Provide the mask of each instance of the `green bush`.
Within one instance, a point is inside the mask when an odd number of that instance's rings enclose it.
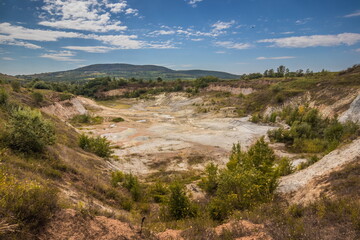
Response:
[[[69,100],[74,97],[73,96],[73,95],[68,93],[63,93],[59,95],[60,102],[61,101]]]
[[[55,144],[55,132],[52,124],[48,121],[42,118],[42,116],[40,112],[36,110],[32,110],[29,108],[19,108],[14,109],[11,113],[9,124],[8,123],[5,139],[8,146],[15,150],[23,152],[41,152],[47,145]]]
[[[105,158],[110,157],[113,151],[111,149],[110,143],[105,137],[101,137],[99,136],[95,138],[84,135],[86,134],[81,134],[79,138],[79,146],[83,149],[87,151],[91,152],[101,157]]]
[[[36,104],[37,104],[41,103],[44,99],[44,97],[42,93],[38,92],[33,92],[32,95],[32,97]]]
[[[115,118],[114,118],[110,121],[115,122],[116,122],[116,123],[125,121],[123,118],[119,117]]]
[[[13,90],[13,91],[18,92],[20,91],[21,86],[19,81],[15,80],[12,80],[10,84]]]
[[[9,175],[0,168],[0,215],[15,220],[15,223],[19,225],[23,230],[39,230],[40,227],[46,223],[52,214],[57,208],[57,194],[55,190],[51,188],[43,186],[33,181],[17,181],[14,177]]]
[[[122,186],[126,188],[131,194],[134,201],[139,201],[141,198],[141,188],[140,183],[137,177],[131,173],[129,174],[125,174]]]
[[[192,217],[196,216],[197,212],[197,210],[193,204],[190,201],[184,190],[184,187],[177,181],[170,185],[170,195],[168,200],[166,203],[168,213],[170,218],[177,220],[183,219],[188,217]]]
[[[216,192],[218,184],[218,166],[213,163],[211,163],[207,165],[205,171],[206,177],[202,178],[200,184],[199,184],[208,194],[212,195]]]
[[[164,184],[160,182],[157,182],[151,186],[150,193],[153,199],[156,203],[163,203],[166,201],[166,197],[169,192],[169,191],[168,187]]]
[[[280,176],[285,176],[290,174],[294,172],[294,167],[293,167],[291,162],[288,158],[284,157],[283,159],[282,157],[278,163],[277,170]]]
[[[91,115],[87,114],[81,114],[74,116],[70,121],[74,124],[101,124],[103,122],[103,118],[99,116],[92,117]]]
[[[278,172],[274,164],[275,156],[271,148],[265,143],[264,138],[262,138],[249,148],[248,152],[242,152],[239,144],[234,145],[231,153],[230,160],[227,165],[227,169],[222,170],[217,177],[217,187],[215,195],[209,207],[211,217],[215,220],[223,220],[234,210],[238,209],[240,210],[250,208],[260,203],[268,201],[272,199],[274,191],[277,185],[277,180],[279,176]]]
[[[50,85],[47,83],[43,81],[38,81],[34,83],[33,88],[38,89],[51,89],[51,85]]]
[[[111,175],[111,184],[114,188],[115,187],[119,184],[117,183],[123,182],[124,178],[124,173],[120,171],[114,171],[116,172],[112,172]]]
[[[7,103],[8,99],[8,97],[9,97],[7,92],[4,88],[0,88],[0,105],[5,105]]]

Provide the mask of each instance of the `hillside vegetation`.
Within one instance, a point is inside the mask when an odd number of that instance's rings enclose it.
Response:
[[[49,75],[41,79],[20,81],[6,76],[0,82],[0,239],[57,239],[62,233],[68,238],[91,239],[95,236],[113,239],[167,239],[171,236],[175,239],[238,239],[242,237],[257,239],[360,239],[359,161],[351,162],[313,180],[312,184],[324,186],[319,198],[314,198],[310,204],[291,204],[291,195],[281,195],[276,191],[281,177],[303,169],[320,160],[326,154],[358,138],[360,134],[358,122],[338,122],[339,114],[343,113],[360,92],[360,66],[355,66],[342,72],[335,73],[324,71],[318,73],[297,71],[292,73],[284,67],[261,74],[247,74],[236,80],[225,80],[212,76],[202,76],[190,81],[163,81],[162,77],[154,81],[145,80],[132,76],[128,80],[105,76],[81,83],[54,81],[55,75]],[[195,126],[199,120],[209,119],[219,115],[221,119],[232,118],[235,122],[246,115],[258,127],[265,125],[275,130],[267,132],[271,143],[264,137],[254,139],[246,148],[235,141],[224,165],[210,158],[210,152],[221,147],[205,148],[205,156],[193,151],[185,161],[183,153],[176,156],[169,154],[162,162],[153,161],[152,171],[143,175],[119,168],[118,162],[128,164],[135,159],[146,158],[138,152],[131,153],[131,158],[121,159],[115,154],[126,150],[125,145],[120,145],[109,135],[97,133],[112,128],[126,129],[128,134],[138,126],[151,126],[154,119],[164,117],[162,128],[176,121],[160,111],[160,101],[167,102],[171,100],[158,97],[171,94],[183,104],[187,104],[195,111],[186,115],[186,121]],[[91,100],[77,95],[93,98],[108,106],[121,99],[137,102],[128,111],[134,115],[110,115],[111,108],[99,105]],[[74,108],[74,104],[80,104],[85,113],[62,116],[46,114],[44,109],[57,108],[64,110]],[[190,168],[181,171],[165,169],[169,161],[174,161],[179,165],[186,161]],[[75,70],[92,74],[100,66],[91,66]],[[306,159],[302,165],[295,166],[289,156]],[[145,137],[134,131],[135,147]],[[213,126],[208,121],[198,127],[208,132]],[[163,67],[145,66],[146,70],[169,71]],[[168,153],[159,148],[155,156],[159,158]],[[119,66],[105,65],[104,71],[111,71]],[[277,155],[279,144],[287,156]],[[128,69],[137,71],[141,67],[128,65]],[[149,129],[142,127],[143,131],[150,136]],[[120,107],[115,113],[122,113]],[[148,119],[138,118],[150,115]],[[215,128],[220,128],[221,122]]]
[[[108,76],[118,78],[132,78],[145,79],[147,80],[161,78],[165,80],[188,79],[195,79],[199,77],[207,76],[211,75],[223,79],[235,79],[240,76],[224,72],[200,70],[185,70],[177,71],[164,67],[152,65],[141,65],[119,64],[96,64],[78,68],[73,70],[49,73],[45,73],[29,75],[21,75],[22,78],[27,79],[39,79],[49,81],[70,81],[91,80],[98,77],[106,77]]]

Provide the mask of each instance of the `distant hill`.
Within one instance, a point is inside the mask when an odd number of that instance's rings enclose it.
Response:
[[[8,81],[9,79],[10,81],[17,80],[23,80],[18,78],[17,78],[13,76],[0,73],[0,80]]]
[[[67,81],[90,80],[99,77],[109,76],[114,77],[130,78],[155,79],[159,77],[165,80],[186,79],[195,79],[204,76],[213,76],[222,79],[238,79],[240,76],[224,72],[200,70],[185,70],[177,71],[165,67],[152,65],[142,65],[120,64],[95,64],[67,71],[53,72],[18,76],[25,79],[33,79],[37,78],[48,81]]]

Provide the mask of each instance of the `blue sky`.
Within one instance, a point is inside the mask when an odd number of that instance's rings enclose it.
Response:
[[[149,64],[161,65],[174,69],[200,69],[226,71],[237,74],[253,72],[262,72],[266,69],[275,68],[282,64],[293,70],[309,68],[316,71],[323,69],[332,70],[341,70],[360,62],[360,1],[355,0],[197,0],[20,0],[0,0],[0,72],[8,74],[25,74],[66,70],[97,63],[112,63]]]

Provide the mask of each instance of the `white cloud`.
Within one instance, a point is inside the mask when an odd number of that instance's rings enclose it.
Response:
[[[292,31],[288,31],[286,32],[281,32],[280,34],[286,35],[295,33]]]
[[[249,49],[251,46],[251,44],[245,43],[237,43],[230,41],[219,41],[215,42],[216,47],[217,46],[222,47],[229,49],[236,49],[240,50],[245,49]]]
[[[40,49],[41,47],[37,45],[30,43],[22,41],[16,40],[13,38],[9,36],[4,35],[0,35],[0,44],[4,45],[8,45],[19,46],[28,48],[33,49]]]
[[[122,12],[127,15],[131,14],[137,16],[138,14],[138,9],[129,8],[127,2],[123,0],[115,3],[112,3],[107,0],[44,0],[45,5],[41,8],[46,12],[42,16],[43,20],[39,22],[40,25],[63,29],[70,29],[87,31],[98,32],[119,31],[123,31],[128,28],[121,23],[123,22],[114,19],[111,13],[115,13],[117,14]]]
[[[62,47],[62,48],[70,50],[75,50],[87,52],[92,53],[105,53],[110,51],[113,50],[117,49],[117,48],[102,46],[64,46],[66,47]]]
[[[199,31],[195,30],[191,27],[185,29],[182,27],[175,27],[161,26],[162,29],[153,31],[148,34],[149,36],[170,35],[182,35],[190,38],[191,37],[198,37],[193,39],[199,39],[203,40],[199,37],[216,37],[220,35],[228,33],[224,30],[231,28],[235,23],[236,22],[233,20],[228,22],[218,21],[210,26],[211,27],[209,31],[207,32]]]
[[[56,31],[47,30],[33,29],[25,28],[21,26],[16,26],[6,22],[4,23],[0,23],[0,32],[1,34],[5,34],[10,37],[8,38],[17,39],[27,40],[40,41],[56,41],[60,38],[80,38],[85,35],[81,34],[72,32]]]
[[[129,8],[125,10],[125,14],[127,15],[131,15],[131,14],[135,16],[138,16],[138,10],[137,9]]]
[[[197,8],[197,3],[199,3],[203,1],[204,0],[189,0],[188,3],[190,5],[195,8],[196,6]]]
[[[73,52],[69,51],[61,51],[59,52],[53,52],[45,54],[40,55],[40,57],[45,58],[47,58],[58,61],[63,61],[76,62],[83,61],[79,59],[77,59],[71,58],[76,55]]]
[[[358,10],[350,14],[343,16],[347,18],[351,17],[355,17],[360,16],[360,10]]]
[[[16,60],[10,57],[2,57],[2,60],[9,61],[11,61]]]
[[[307,23],[313,19],[311,18],[303,18],[305,19],[300,19],[295,22],[295,24],[300,25],[306,24]]]
[[[123,2],[115,3],[108,3],[107,2],[106,7],[111,9],[109,10],[114,13],[118,13],[123,12],[126,7],[127,7],[127,2],[125,1],[121,1]]]
[[[212,27],[214,32],[222,31],[223,30],[228,29],[233,25],[235,24],[235,21],[233,20],[229,22],[225,22],[219,21],[212,25]]]
[[[202,41],[205,39],[201,38],[194,38],[190,40],[197,42]]]
[[[158,30],[154,31],[148,34],[151,35],[158,35],[156,36],[161,35],[172,35],[176,33],[176,31],[172,30]]]
[[[288,59],[292,59],[297,57],[291,56],[281,56],[279,57],[259,57],[255,59],[260,60],[275,60]]]
[[[214,53],[221,54],[225,54],[227,52],[223,51],[217,51]]]
[[[144,41],[137,40],[137,36],[135,35],[98,35],[92,34],[87,36],[90,39],[95,39],[107,44],[109,44],[116,47],[120,49],[137,49],[144,48],[146,44]]]
[[[257,42],[264,43],[273,43],[272,47],[295,48],[304,48],[308,47],[327,46],[335,46],[344,44],[347,45],[353,45],[360,41],[360,34],[356,33],[344,33],[336,35],[315,35],[309,36],[289,37],[285,38],[267,39],[260,40]]]
[[[359,52],[360,54],[360,48],[356,49],[355,48],[355,52]]]
[[[153,48],[175,48],[168,42],[152,44],[154,43],[148,43],[144,41],[138,40],[136,35],[107,35],[87,34],[83,34],[72,32],[57,31],[47,30],[31,29],[20,26],[15,26],[8,23],[0,23],[0,44],[22,46],[28,48],[37,49],[41,48],[40,46],[30,43],[19,40],[46,41],[56,41],[62,38],[75,38],[96,40],[101,42],[107,44],[111,45],[111,47],[104,46],[100,48],[83,48],[82,51],[104,52],[109,51],[113,49],[130,49]],[[80,50],[79,48],[73,50]]]

